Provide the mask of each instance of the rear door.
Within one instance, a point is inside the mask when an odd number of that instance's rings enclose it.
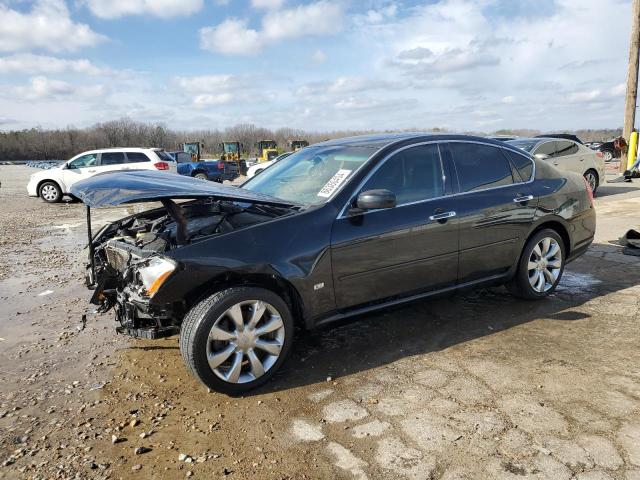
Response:
[[[586,171],[585,165],[585,156],[580,154],[578,145],[574,142],[566,140],[560,140],[555,142],[556,144],[556,152],[554,158],[551,160],[553,165],[562,170],[566,171],[570,171],[582,174]]]
[[[388,189],[397,195],[397,204],[395,208],[368,211],[351,217],[347,212],[336,219],[332,231],[332,262],[337,306],[341,309],[398,296],[404,296],[454,285],[457,277],[458,223],[452,204],[454,200],[447,194],[447,179],[437,143],[409,147],[390,156],[353,195],[354,200],[362,190]]]
[[[455,207],[460,223],[460,247],[458,280],[461,284],[503,274],[518,260],[523,239],[527,233],[533,220],[537,202],[531,194],[529,184],[521,180],[520,176],[512,166],[503,149],[489,144],[461,142],[450,142],[449,148],[453,157],[458,180],[458,192]]]
[[[137,151],[126,151],[126,164],[122,166],[122,170],[143,170],[154,169],[151,160],[145,153]]]
[[[95,173],[104,173],[106,172],[123,170],[125,168],[127,161],[124,152],[113,152],[102,152],[100,155],[99,165]]]

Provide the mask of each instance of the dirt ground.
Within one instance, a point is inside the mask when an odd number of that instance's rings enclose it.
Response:
[[[300,478],[519,479],[640,480],[640,257],[623,256],[613,243],[627,228],[640,223],[640,193],[639,184],[605,185],[596,201],[599,219],[597,241],[586,255],[569,266],[557,292],[548,300],[532,303],[516,300],[499,287],[415,304],[363,317],[331,329],[301,334],[284,369],[265,387],[241,399],[210,392],[189,375],[182,362],[176,338],[157,341],[138,341],[115,335],[112,314],[92,315],[83,281],[84,207],[80,204],[51,205],[26,197],[25,185],[32,168],[3,165],[0,176],[0,478],[195,478],[274,479]],[[97,224],[126,215],[132,207],[96,211]],[[80,321],[83,313],[90,313],[84,330]]]

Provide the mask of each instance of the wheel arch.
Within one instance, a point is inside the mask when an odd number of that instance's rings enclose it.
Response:
[[[191,172],[191,176],[194,177],[198,174],[204,174],[208,177],[209,177],[209,173],[205,170],[201,168],[197,168],[199,169],[195,169]]]
[[[263,288],[276,294],[282,298],[289,307],[296,325],[302,328],[306,328],[304,309],[302,298],[294,285],[285,279],[276,275],[265,273],[250,273],[228,272],[212,279],[204,284],[199,286],[190,292],[185,297],[185,305],[187,310],[198,304],[202,300],[218,291],[229,288],[238,287],[252,287]]]
[[[550,229],[555,231],[562,238],[565,248],[565,255],[567,259],[570,256],[572,247],[571,244],[571,240],[568,229],[561,221],[553,219],[544,220],[536,226],[529,234],[525,240],[525,244],[531,237],[540,231],[546,229]]]
[[[38,197],[40,197],[40,190],[43,184],[46,183],[52,183],[54,184],[60,189],[61,195],[65,195],[64,189],[63,188],[61,182],[58,181],[54,179],[48,178],[47,178],[38,182],[36,189],[37,198]]]

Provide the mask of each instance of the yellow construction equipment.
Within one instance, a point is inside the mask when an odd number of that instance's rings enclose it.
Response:
[[[262,140],[257,142],[256,146],[258,153],[257,161],[260,163],[269,161],[274,159],[278,155],[277,144],[274,140]]]
[[[240,159],[242,148],[242,144],[239,142],[223,142],[219,145],[222,151],[220,159],[224,161],[234,161],[238,162]]]

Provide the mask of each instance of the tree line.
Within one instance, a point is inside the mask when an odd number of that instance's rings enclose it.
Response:
[[[86,128],[72,128],[47,130],[40,128],[34,128],[16,131],[0,131],[0,160],[55,160],[68,159],[81,152],[94,149],[116,147],[157,147],[169,150],[179,150],[184,142],[203,142],[205,156],[216,157],[221,151],[219,144],[224,141],[240,141],[246,155],[255,155],[256,151],[255,144],[260,140],[275,140],[282,151],[288,150],[290,141],[303,138],[312,144],[324,140],[366,133],[373,133],[373,131],[348,131],[312,132],[291,128],[268,129],[249,124],[243,124],[223,129],[215,129],[191,131],[172,130],[161,124],[149,124],[125,118],[99,124]],[[581,130],[574,132],[585,141],[601,141],[608,140],[620,134],[621,129],[609,129],[605,130]],[[506,134],[531,135],[541,133],[535,130],[501,130],[495,134]],[[441,132],[440,128],[432,128],[429,132]],[[420,129],[409,129],[415,131]]]

